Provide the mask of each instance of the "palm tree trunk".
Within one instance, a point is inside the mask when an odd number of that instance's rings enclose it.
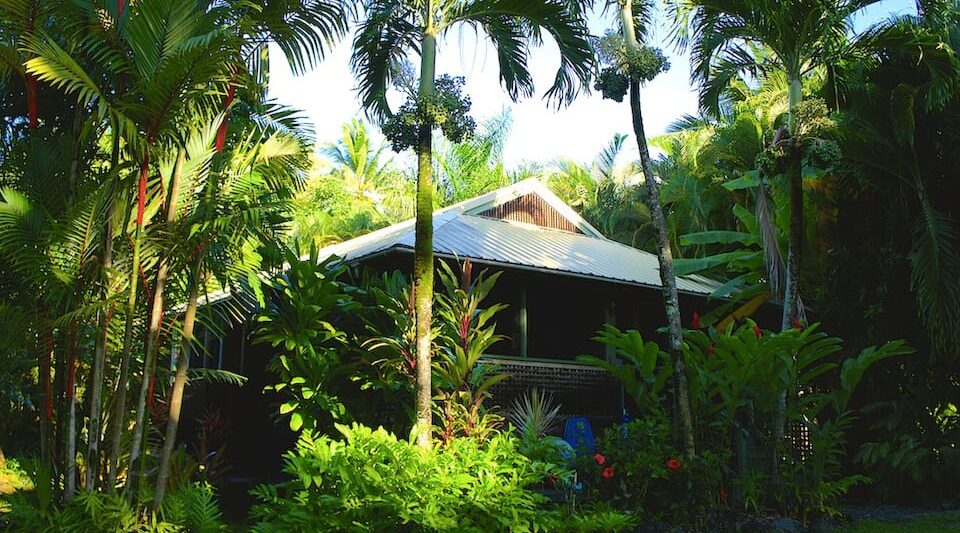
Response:
[[[41,462],[44,467],[52,471],[53,461],[52,444],[53,434],[53,401],[51,372],[52,362],[54,358],[53,336],[52,327],[48,324],[42,333],[43,339],[38,364],[43,390],[43,411],[40,421],[41,453]]]
[[[790,222],[788,244],[788,252],[781,324],[781,331],[787,331],[792,327],[794,319],[798,316],[800,264],[803,228],[803,202],[801,156],[795,121],[796,108],[802,99],[802,83],[799,76],[790,76],[788,127],[790,132],[789,152]],[[786,412],[786,389],[779,394],[774,423],[774,434],[772,466],[774,484],[779,488],[779,447],[785,438]]]
[[[630,103],[633,126],[639,150],[644,179],[648,192],[649,207],[656,231],[658,247],[657,251],[668,330],[669,349],[674,363],[674,372],[676,379],[676,393],[677,407],[685,456],[690,459],[696,453],[682,345],[683,336],[676,280],[673,268],[672,253],[665,219],[660,202],[659,189],[656,181],[645,134],[640,103],[640,81],[631,75],[630,84]],[[640,51],[633,22],[632,0],[625,0],[621,5],[621,23],[623,28],[625,44],[633,50]]]
[[[164,291],[169,272],[169,254],[165,251],[161,253],[154,290],[145,346],[144,369],[137,405],[136,417],[133,432],[134,444],[132,448],[129,466],[129,472],[134,472],[145,430],[145,411],[150,392],[151,375],[153,376],[157,354],[159,335],[162,323],[164,307]],[[177,158],[171,178],[166,205],[165,224],[169,229],[172,225],[176,216],[179,199],[181,180],[187,154],[183,148],[179,148]]]
[[[94,353],[93,370],[90,383],[91,399],[88,427],[88,446],[86,462],[87,466],[85,485],[86,490],[92,493],[96,488],[97,476],[100,466],[99,445],[101,437],[101,409],[103,384],[109,334],[110,313],[106,308],[100,311]],[[101,267],[105,275],[112,265],[112,261],[114,196],[111,191],[107,209],[107,218],[104,224],[104,244]],[[119,159],[119,138],[114,125],[111,154],[111,170],[116,170]],[[106,282],[101,289],[101,302],[106,303],[110,297]]]
[[[67,382],[66,387],[67,421],[64,435],[65,443],[64,458],[65,462],[64,475],[64,501],[69,501],[75,496],[76,490],[76,422],[75,379],[77,366],[78,334],[78,325],[75,320],[71,326],[69,357],[67,364]]]
[[[796,108],[802,99],[802,86],[799,78],[792,78],[790,82],[789,95],[789,119],[790,141],[789,150],[790,160],[789,164],[790,210],[789,245],[788,249],[787,272],[782,314],[781,330],[786,331],[792,327],[793,319],[798,316],[799,287],[799,279],[803,226],[803,202],[801,156],[796,129],[795,118]]]
[[[432,124],[420,124],[417,151],[418,161],[413,278],[415,299],[416,339],[416,421],[417,443],[420,447],[429,448],[431,444],[432,420],[432,305],[434,284],[433,239]],[[428,27],[423,40],[419,97],[421,102],[433,94],[434,86],[436,43],[434,36]],[[431,2],[427,2],[428,15],[432,15],[430,7]]]
[[[152,504],[155,511],[159,509],[164,498],[170,471],[170,462],[175,443],[182,405],[183,396],[186,380],[194,334],[194,328],[198,304],[199,290],[202,285],[200,278],[201,254],[198,254],[192,269],[190,283],[190,290],[182,328],[182,346],[177,359],[175,377],[171,393],[169,405],[169,413],[154,496]]]
[[[133,325],[136,313],[137,293],[139,282],[141,239],[147,174],[149,169],[146,155],[141,164],[138,197],[138,208],[132,261],[129,281],[130,285],[126,313],[123,343],[118,381],[116,386],[114,412],[112,417],[113,423],[110,463],[108,473],[108,485],[112,491],[118,475],[121,443],[121,437],[126,429],[126,400],[130,361],[133,341]],[[127,485],[129,489],[129,471]]]
[[[131,270],[129,277],[130,285],[126,309],[124,334],[121,352],[119,373],[114,392],[114,406],[111,416],[112,427],[111,442],[111,451],[108,468],[108,479],[107,483],[109,490],[113,491],[119,473],[122,435],[127,431],[126,408],[127,387],[129,379],[129,371],[133,339],[133,325],[136,313],[137,291],[139,283],[138,273],[140,260],[139,234],[140,230],[139,225],[136,230]]]

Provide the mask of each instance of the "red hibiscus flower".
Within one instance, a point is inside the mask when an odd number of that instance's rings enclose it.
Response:
[[[605,467],[602,471],[601,476],[605,479],[610,479],[614,477],[615,473],[615,471],[613,467]]]
[[[677,471],[681,468],[682,464],[681,463],[678,459],[674,458],[671,458],[667,461],[666,466],[672,471]]]
[[[601,465],[605,464],[606,458],[605,460],[605,456],[597,452],[594,456],[595,461],[600,465]]]
[[[793,317],[791,321],[791,325],[793,329],[797,329],[798,330],[803,329],[802,323],[798,317]]]
[[[762,333],[762,331],[759,325],[754,325],[754,327],[753,329],[755,334],[758,340],[761,337]]]
[[[695,329],[700,329],[701,325],[700,324],[700,316],[698,312],[694,310],[692,317],[692,328]]]

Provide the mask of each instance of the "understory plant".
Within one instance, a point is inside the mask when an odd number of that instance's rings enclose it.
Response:
[[[481,363],[481,358],[491,346],[505,337],[496,333],[496,323],[492,321],[496,314],[507,307],[503,304],[491,304],[481,307],[500,276],[500,272],[487,277],[483,271],[474,278],[472,263],[467,259],[461,266],[461,275],[457,276],[447,263],[442,263],[439,272],[443,292],[437,295],[436,316],[439,322],[439,333],[433,367],[436,409],[439,422],[435,431],[443,443],[448,443],[454,436],[485,438],[502,423],[504,417],[485,403],[491,395],[491,387],[507,378],[494,363]]]
[[[618,358],[610,361],[586,356],[579,360],[606,369],[623,384],[639,420],[608,429],[598,441],[598,455],[578,459],[578,472],[586,484],[586,496],[611,501],[619,508],[632,509],[653,520],[704,524],[713,510],[731,506],[756,512],[764,508],[778,508],[806,521],[817,515],[838,515],[837,502],[853,486],[870,481],[862,475],[848,475],[843,467],[847,431],[857,415],[847,407],[865,372],[875,363],[914,352],[900,340],[864,349],[858,355],[844,357],[842,340],[819,331],[819,323],[772,334],[749,319],[738,326],[728,322],[723,332],[711,327],[686,331],[684,349],[696,441],[704,444],[694,458],[680,459],[677,440],[666,413],[672,401],[663,386],[671,367],[656,343],[644,341],[637,331],[623,332],[608,324],[595,339],[613,347]],[[771,430],[778,415],[777,403],[780,397],[786,397],[785,415],[791,434],[778,442]]]
[[[736,450],[736,485],[747,489],[762,478],[765,498],[756,491],[743,491],[737,498],[742,506],[775,507],[795,515],[805,522],[817,515],[838,515],[837,502],[852,486],[870,481],[862,475],[848,475],[843,468],[847,432],[856,415],[847,406],[864,374],[872,365],[889,358],[914,353],[903,341],[892,341],[878,347],[868,347],[855,356],[844,356],[842,340],[819,331],[819,323],[772,334],[749,320],[734,329],[732,323],[723,332],[712,328],[687,331],[685,345],[690,363],[689,377],[699,433],[722,449]],[[778,442],[769,431],[778,415],[777,398],[786,398],[784,413],[789,431],[788,437]],[[760,454],[746,452],[747,448],[759,449]]]
[[[63,505],[56,505],[47,487],[49,483],[39,478],[35,490],[17,492],[5,498],[6,508],[0,515],[0,531],[20,532],[97,533],[170,533],[187,531],[193,533],[213,533],[227,530],[217,502],[215,489],[207,483],[190,483],[182,485],[169,492],[160,508],[154,511],[132,503],[123,494],[80,491],[75,498]],[[38,463],[32,463],[32,476],[49,476]]]
[[[265,388],[278,393],[282,399],[279,409],[280,416],[289,416],[289,426],[292,431],[316,430],[321,424],[347,416],[347,412],[336,391],[350,369],[342,354],[348,351],[349,339],[336,320],[341,316],[358,311],[360,306],[351,293],[352,287],[338,280],[346,268],[333,257],[320,262],[315,244],[306,258],[300,258],[297,250],[285,250],[288,267],[274,275],[269,284],[273,293],[256,319],[258,326],[254,333],[255,342],[270,345],[276,352],[268,367],[278,380]]]
[[[517,451],[516,441],[506,434],[498,433],[483,441],[475,438],[453,438],[444,445],[425,450],[384,430],[357,425],[337,425],[342,440],[304,433],[293,450],[286,455],[284,471],[293,478],[286,484],[259,486],[254,492],[260,502],[252,510],[255,531],[550,531],[562,527],[555,514],[548,511],[546,498],[528,488],[556,470],[555,466],[529,460]]]
[[[474,276],[472,263],[468,260],[459,265],[459,276],[448,263],[441,262],[438,270],[442,289],[436,293],[436,312],[433,316],[432,331],[432,382],[434,398],[434,420],[433,435],[445,443],[458,436],[485,438],[502,424],[503,418],[495,407],[487,404],[492,387],[506,378],[497,365],[480,360],[493,344],[505,338],[496,333],[495,315],[507,307],[502,304],[484,303],[499,277],[499,273],[488,276],[483,271]],[[416,377],[414,299],[412,286],[404,276],[395,273],[373,283],[367,290],[377,310],[365,319],[372,336],[362,344],[375,372],[365,385],[365,389],[388,392],[401,388],[412,390]]]

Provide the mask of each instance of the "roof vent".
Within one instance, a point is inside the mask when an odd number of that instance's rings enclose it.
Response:
[[[576,233],[582,233],[572,222],[536,193],[529,193],[486,210],[477,215],[485,217],[533,224],[541,227]]]

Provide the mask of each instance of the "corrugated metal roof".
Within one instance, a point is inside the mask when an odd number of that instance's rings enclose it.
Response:
[[[434,217],[434,248],[436,253],[487,262],[660,288],[658,259],[654,255],[605,238],[537,180],[531,179],[435,212]],[[545,228],[523,223],[476,216],[481,211],[531,192],[538,194],[577,226],[583,234]],[[412,219],[354,239],[326,247],[320,251],[320,257],[336,256],[352,261],[391,249],[413,250],[415,236]],[[700,276],[677,277],[678,290],[708,295],[720,284]]]
[[[434,249],[437,254],[508,266],[657,288],[661,288],[658,259],[655,255],[606,238],[534,177],[434,212]],[[412,219],[318,250],[320,259],[336,256],[351,262],[389,250],[412,251],[415,239],[414,223]],[[580,233],[545,228],[530,224],[478,216],[481,212],[529,193],[537,194],[576,226]],[[698,275],[676,277],[679,291],[704,295],[712,293],[721,283]],[[213,303],[230,297],[230,291],[225,289],[207,294],[204,303]]]

